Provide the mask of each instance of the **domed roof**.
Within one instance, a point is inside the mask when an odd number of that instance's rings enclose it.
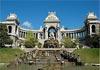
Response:
[[[10,13],[10,14],[7,18],[7,20],[13,20],[17,19],[17,15],[14,13]]]
[[[89,12],[86,19],[97,19],[97,17],[93,12]]]
[[[55,23],[60,22],[59,18],[56,16],[56,12],[48,12],[48,16],[45,18],[44,23]]]
[[[15,21],[17,25],[18,24],[19,26],[19,21],[16,14],[14,13],[9,13],[11,14],[7,17],[6,21]]]

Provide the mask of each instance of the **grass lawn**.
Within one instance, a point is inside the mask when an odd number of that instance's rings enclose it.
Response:
[[[22,53],[23,53],[25,52],[19,49],[15,49],[7,48],[0,48],[0,63],[4,63],[9,62],[15,60],[15,55],[17,54],[18,55]]]
[[[82,49],[76,50],[72,53],[79,54],[82,61],[90,63],[100,63],[99,60],[100,62],[100,48],[89,48],[85,49]]]

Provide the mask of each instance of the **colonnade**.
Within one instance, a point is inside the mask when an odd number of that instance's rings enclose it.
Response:
[[[41,32],[33,32],[34,35],[36,39],[43,39],[43,33]],[[25,38],[27,33],[26,31],[19,31],[19,37],[21,38]]]
[[[19,37],[24,38],[26,37],[26,32],[24,31],[19,31]]]
[[[86,35],[86,30],[84,29],[80,29],[78,30],[72,30],[74,31],[70,30],[72,31],[68,30],[70,31],[65,30],[67,31],[62,31],[58,30],[56,34],[56,38],[62,39],[67,36],[68,37],[70,37],[72,39],[80,38],[84,38]],[[48,34],[47,30],[44,32],[40,31],[42,32],[38,31],[33,31],[33,33],[36,39],[48,39]],[[25,38],[27,33],[28,32],[24,30],[20,30],[19,33],[19,37],[21,38]]]
[[[78,31],[80,32],[76,31],[78,32],[75,31],[73,32],[62,32],[61,35],[62,39],[67,36],[68,37],[70,37],[72,39],[81,38],[85,37],[86,33],[85,31]]]

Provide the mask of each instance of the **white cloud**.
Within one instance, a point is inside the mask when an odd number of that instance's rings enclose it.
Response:
[[[26,28],[32,28],[32,26],[30,22],[26,21],[21,25],[28,27]]]

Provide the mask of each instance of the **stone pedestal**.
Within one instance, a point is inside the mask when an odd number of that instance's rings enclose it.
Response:
[[[62,44],[61,49],[61,50],[65,50],[64,44]]]
[[[38,48],[37,44],[36,46],[35,44],[35,48]]]
[[[79,43],[77,43],[76,48],[79,49]]]

